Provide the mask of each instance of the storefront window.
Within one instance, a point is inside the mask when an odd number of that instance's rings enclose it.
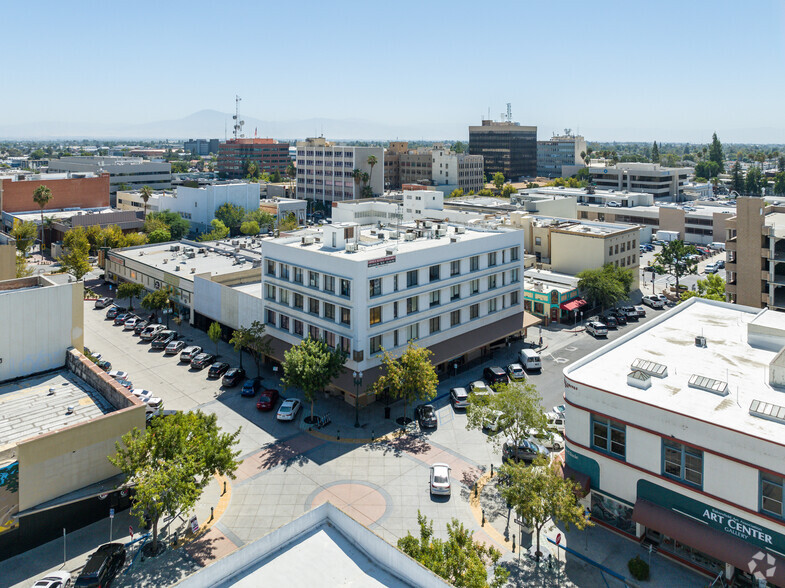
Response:
[[[663,534],[659,548],[709,571],[715,574],[718,574],[725,571],[725,564],[722,562],[710,556],[681,543]]]
[[[631,535],[636,535],[636,526],[632,519],[633,508],[611,498],[593,491],[591,495],[591,506],[592,518],[600,521]]]

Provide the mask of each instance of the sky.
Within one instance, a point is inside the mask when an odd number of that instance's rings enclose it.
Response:
[[[361,119],[387,133],[420,134],[398,138],[467,139],[469,126],[489,116],[497,120],[510,101],[514,121],[537,126],[540,139],[569,127],[592,141],[675,141],[708,142],[715,130],[724,142],[785,142],[785,3],[781,0],[602,1],[524,0],[505,2],[402,0],[394,2],[315,1],[279,2],[188,1],[80,2],[2,2],[4,61],[0,71],[0,128],[46,122],[112,128],[183,118],[204,109],[233,112],[235,94],[242,96],[242,114],[266,121],[299,121],[309,119]]]

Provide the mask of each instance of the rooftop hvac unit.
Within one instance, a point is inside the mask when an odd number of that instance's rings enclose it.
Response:
[[[234,239],[236,240],[231,240],[231,245],[235,246],[239,245],[239,240]]]
[[[391,231],[389,234],[389,239],[398,239],[398,232],[396,231]]]
[[[144,251],[139,251],[139,256],[143,256],[144,255]]]
[[[304,245],[309,245],[314,243],[314,237],[312,236],[303,236],[301,239],[301,244]]]
[[[425,221],[424,225],[426,229],[427,228],[432,228],[433,223],[430,221]]]
[[[261,260],[253,260],[252,264],[252,268],[259,268],[261,265]]]
[[[404,240],[407,241],[414,241],[415,239],[415,235],[416,234],[407,232],[404,236]]]
[[[702,336],[696,336],[695,339],[695,344],[696,346],[705,348],[707,345],[706,337],[701,335]]]
[[[441,228],[436,231],[436,235],[439,237],[448,235],[447,234],[447,229],[445,228]]]
[[[163,259],[163,264],[167,264],[168,263],[168,259],[166,258]]]
[[[202,254],[206,253],[206,249],[204,248],[200,248],[198,251],[198,253],[202,253]]]
[[[388,249],[386,249],[386,255],[389,256],[394,255],[395,251],[394,249],[390,248]]]
[[[194,274],[196,270],[195,266],[194,268],[193,266],[190,271],[191,274]]]
[[[180,250],[180,246],[178,245],[171,245],[170,247],[170,251],[178,251]]]
[[[175,267],[175,271],[180,271],[180,266],[178,265],[176,266]]]
[[[345,251],[350,253],[357,252],[358,248],[357,244],[352,242],[348,242],[350,243],[346,243],[345,250]]]
[[[451,236],[450,239],[451,243],[455,243],[459,241],[459,237],[454,235],[455,236]]]
[[[462,226],[456,228],[456,233],[459,234],[463,234],[466,232],[466,228]]]

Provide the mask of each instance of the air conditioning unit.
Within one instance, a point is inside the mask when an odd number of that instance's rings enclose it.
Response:
[[[175,267],[175,271],[180,271],[180,267],[182,267],[178,265],[176,266]]]
[[[415,234],[413,233],[409,233],[407,232],[404,236],[404,240],[407,241],[414,241],[415,239]]]
[[[314,237],[312,236],[303,236],[301,239],[301,244],[304,245],[309,245],[314,243]]]
[[[139,256],[143,256],[144,255],[144,251],[140,251],[139,254]]]
[[[427,228],[432,228],[433,224],[431,221],[425,221],[424,225],[426,229]]]
[[[436,231],[437,236],[441,237],[447,235],[447,229],[445,228],[441,228]]]
[[[463,234],[466,232],[466,228],[462,226],[461,227],[457,227],[455,232],[458,234]]]
[[[452,243],[456,243],[459,241],[459,237],[454,235],[450,237],[451,244]]]
[[[167,264],[168,263],[168,259],[166,258],[163,259],[163,264]]]
[[[239,245],[239,240],[234,239],[236,240],[231,240],[231,245],[235,246]]]
[[[190,271],[191,274],[194,274],[196,270],[195,266],[194,268],[193,266]]]
[[[702,336],[696,336],[695,339],[695,345],[699,347],[704,347],[704,349],[707,345],[707,342],[706,337],[701,335]]]
[[[350,253],[357,252],[358,248],[357,244],[353,242],[346,243],[345,250],[345,251]]]
[[[391,256],[395,254],[395,249],[391,248],[387,248],[389,249],[386,249],[386,254],[387,256]]]
[[[389,234],[389,239],[398,239],[398,232],[396,231],[391,231]]]

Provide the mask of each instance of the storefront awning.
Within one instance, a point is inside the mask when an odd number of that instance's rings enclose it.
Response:
[[[731,535],[712,528],[692,518],[654,504],[646,500],[638,499],[635,504],[632,520],[649,528],[664,534],[673,539],[690,547],[747,572],[759,573],[770,582],[778,586],[785,586],[785,559],[762,549]]]
[[[560,308],[567,311],[573,311],[586,305],[587,301],[581,298],[577,298],[570,301],[560,304]]]
[[[565,464],[563,464],[561,470],[562,477],[571,479],[575,482],[580,485],[582,492],[580,495],[581,498],[589,493],[591,482],[590,476],[576,470]]]

